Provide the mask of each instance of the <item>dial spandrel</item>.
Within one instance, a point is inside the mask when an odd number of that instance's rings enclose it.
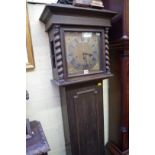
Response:
[[[67,66],[68,70],[68,74],[71,75],[84,74],[84,70],[86,70],[90,73],[100,70],[100,63],[99,59],[100,49],[100,40],[101,34],[97,32],[65,32],[65,38],[66,54]]]

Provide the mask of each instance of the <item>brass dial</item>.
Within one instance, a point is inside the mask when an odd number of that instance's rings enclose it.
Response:
[[[99,55],[100,43],[100,33],[94,32],[66,32],[65,35],[66,54],[66,56],[68,69],[68,73],[71,74],[82,74],[86,69],[89,73],[90,72],[96,71],[100,69]]]

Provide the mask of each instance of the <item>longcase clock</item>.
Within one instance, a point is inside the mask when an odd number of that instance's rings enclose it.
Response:
[[[116,13],[108,10],[78,7],[70,5],[53,4],[51,5],[46,5],[41,15],[40,19],[45,25],[45,29],[49,36],[49,40],[51,51],[51,60],[54,79],[52,80],[59,86],[60,92],[65,138],[67,155],[104,155],[104,139],[103,104],[103,99],[102,80],[111,77],[112,75],[110,71],[108,32],[111,25],[111,19]]]

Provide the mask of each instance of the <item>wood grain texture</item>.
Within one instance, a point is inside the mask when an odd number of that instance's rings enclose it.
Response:
[[[57,71],[59,79],[63,79],[64,75],[63,61],[61,44],[60,28],[60,26],[58,25],[54,25],[53,30],[53,35],[54,49],[55,58]]]
[[[97,9],[87,8],[77,7],[69,5],[55,4],[51,4],[53,5],[46,5],[46,6],[43,11],[43,12],[40,17],[40,22],[41,20],[44,24],[45,22],[45,29],[47,32],[51,28],[53,24],[71,25],[84,26],[96,26],[101,27],[105,26],[109,27],[111,26],[111,22],[109,21],[113,18],[112,17],[116,15],[116,12],[103,9]]]
[[[77,155],[94,155],[98,154],[99,155],[103,155],[104,153],[104,140],[103,135],[104,131],[103,126],[103,113],[102,86],[98,87],[97,84],[98,82],[102,83],[102,81],[94,81],[96,82],[91,82],[78,85],[70,86],[66,87],[66,95],[61,97],[63,97],[61,102],[65,102],[66,106],[67,106],[69,127],[67,127],[69,130],[70,135],[71,145],[72,154]],[[64,88],[59,88],[62,89]]]
[[[122,116],[121,126],[122,142],[121,141],[122,145],[122,150],[124,150],[128,149],[129,145],[129,59],[128,55],[125,54],[129,52],[127,51],[126,51],[121,54],[121,73],[122,81],[121,86],[122,102],[121,100],[122,104],[122,111],[121,118]]]
[[[125,36],[129,37],[129,0],[124,0],[123,7],[123,36]]]
[[[106,8],[114,11],[118,11],[118,15],[112,20],[112,27],[109,32],[111,57],[113,61],[112,64],[111,69],[113,73],[114,73],[116,77],[112,80],[112,78],[109,83],[111,83],[110,86],[110,92],[111,90],[110,96],[111,98],[115,97],[115,101],[112,99],[110,99],[109,107],[110,111],[110,117],[109,115],[110,120],[109,133],[111,133],[109,136],[109,142],[110,140],[108,147],[111,152],[112,155],[117,155],[128,154],[129,144],[129,1],[127,0],[105,0],[106,2]],[[117,109],[114,109],[115,105],[117,105]]]
[[[107,147],[111,150],[111,152],[112,154],[117,155],[129,155],[129,150],[128,149],[124,151],[122,151],[119,149],[120,148],[115,145],[116,144],[111,143],[110,144],[109,143]]]
[[[109,28],[105,28],[105,54],[106,68],[106,72],[110,72],[110,64],[109,51],[109,35],[108,37]]]
[[[27,155],[31,155],[35,154],[37,155],[41,154],[39,155],[47,154],[48,151],[50,151],[50,148],[46,138],[40,122],[36,121],[31,121],[33,122],[30,122],[31,129],[33,133],[31,138],[27,139],[26,140],[26,153]]]

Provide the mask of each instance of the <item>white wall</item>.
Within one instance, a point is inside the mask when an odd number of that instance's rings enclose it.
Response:
[[[36,120],[40,121],[43,127],[46,136],[48,141],[51,148],[49,155],[65,155],[65,146],[63,128],[62,118],[59,93],[58,88],[49,81],[53,78],[51,65],[50,60],[50,53],[48,36],[45,30],[44,24],[39,21],[39,18],[43,10],[44,6],[43,4],[28,4],[28,8],[30,24],[31,34],[32,39],[34,56],[35,60],[35,70],[31,71],[32,72],[27,72],[27,89],[29,92],[30,98],[27,102],[27,117],[31,120]],[[103,89],[104,97],[104,111],[105,139],[106,143],[108,139],[108,81],[104,79],[104,91]]]
[[[27,72],[27,89],[29,92],[30,98],[27,102],[27,116],[31,120],[40,120],[52,151],[48,154],[51,155],[65,155],[65,148],[62,119],[60,103],[59,92],[57,87],[50,82],[52,78],[52,70],[50,62],[50,52],[49,45],[48,36],[45,32],[44,24],[42,24],[39,20],[40,15],[44,7],[44,5],[35,5],[29,4],[28,7],[30,24],[31,32],[33,47],[35,62],[35,70],[30,72]]]

